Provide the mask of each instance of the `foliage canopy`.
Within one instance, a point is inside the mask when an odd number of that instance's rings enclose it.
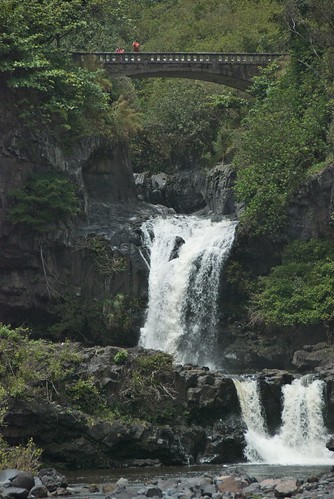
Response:
[[[31,177],[21,189],[14,190],[10,193],[14,203],[13,207],[10,210],[9,217],[12,222],[24,224],[38,232],[41,233],[56,229],[62,221],[64,223],[70,219],[75,217],[79,212],[79,204],[74,185],[69,181],[66,177],[52,173],[45,174]]]
[[[113,16],[114,22],[124,15],[119,2],[105,2],[101,0],[76,0],[72,1],[38,0],[28,1],[0,0],[0,80],[10,94],[21,119],[27,126],[41,128],[47,126],[68,142],[82,136],[95,135],[113,136],[113,129],[118,128],[116,135],[120,132],[116,102],[112,102],[110,95],[111,84],[100,67],[83,68],[75,65],[71,58],[71,51],[87,44],[89,39],[95,39],[95,50],[101,50],[102,41],[97,42],[102,29],[97,29],[102,16],[105,20]],[[90,35],[96,29],[95,38]]]
[[[268,276],[260,278],[260,291],[254,296],[252,306],[253,318],[272,326],[291,326],[329,324],[334,321],[334,242],[315,240],[308,241],[294,241],[288,245],[283,255],[281,265],[273,268]]]
[[[318,73],[318,61],[314,61],[311,67],[292,61],[283,75],[278,79],[267,74],[257,79],[255,89],[260,93],[260,97],[244,120],[238,134],[234,164],[239,172],[236,187],[236,193],[239,201],[245,203],[245,210],[242,217],[244,225],[251,232],[259,234],[268,233],[275,234],[284,227],[287,206],[298,186],[307,178],[308,172],[318,164],[323,165],[327,155],[327,137],[329,122],[328,96],[324,80]]]

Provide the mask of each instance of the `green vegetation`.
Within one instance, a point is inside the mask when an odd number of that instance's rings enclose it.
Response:
[[[223,86],[195,81],[165,80],[155,79],[141,85],[140,95],[140,104],[143,115],[143,125],[142,129],[131,143],[132,160],[135,171],[148,170],[152,172],[164,171],[169,173],[181,168],[211,166],[228,151],[231,141],[229,137],[231,126],[239,122],[247,105],[246,100],[237,97]]]
[[[53,343],[42,340],[31,340],[26,329],[19,328],[13,329],[0,323],[0,358],[1,362],[0,380],[1,405],[4,409],[9,398],[15,398],[19,400],[39,399],[49,402],[56,402],[90,415],[109,418],[111,411],[107,406],[107,401],[93,378],[78,369],[82,361],[81,345],[69,342],[59,343]]]
[[[140,109],[143,115],[142,128],[131,145],[133,165],[136,171],[148,170],[152,172],[162,171],[171,172],[178,168],[203,167],[211,167],[218,161],[228,156],[232,147],[233,130],[238,126],[248,106],[246,100],[222,86],[194,81],[156,79],[138,84]],[[283,9],[279,4],[268,0],[233,2],[227,0],[220,2],[213,0],[182,1],[142,2],[140,10],[129,2],[129,12],[137,24],[136,36],[143,42],[143,50],[151,51],[246,51],[278,51],[282,43],[282,36],[275,18]]]
[[[22,328],[13,328],[0,323],[0,396],[1,422],[4,417],[8,406],[15,400],[18,405],[23,401],[37,401],[46,404],[62,405],[64,411],[83,419],[89,424],[102,420],[109,421],[120,419],[127,421],[138,419],[162,423],[174,421],[176,416],[182,416],[182,404],[177,403],[175,394],[173,390],[174,376],[172,357],[164,353],[141,354],[128,365],[129,354],[127,350],[121,349],[113,356],[119,377],[119,387],[112,397],[102,389],[97,375],[92,374],[88,364],[89,351],[84,351],[81,344],[68,342],[60,343],[52,343],[45,340],[34,340],[29,338],[29,330]],[[34,469],[38,466],[41,452],[30,439],[25,446],[9,448],[4,439],[0,437],[0,464],[16,466],[25,469]]]
[[[327,96],[324,84],[312,68],[291,65],[279,80],[274,80],[268,85],[266,98],[258,100],[243,122],[234,163],[238,169],[238,176],[236,191],[239,200],[245,203],[246,209],[243,215],[243,224],[253,233],[274,233],[282,229],[284,225],[287,205],[297,188],[306,177],[308,170],[315,164],[324,160],[327,152],[326,137],[328,118]]]
[[[127,130],[123,128],[122,113],[119,108],[120,104],[116,99],[113,103],[110,97],[111,85],[104,73],[98,66],[87,68],[76,66],[71,59],[70,51],[87,46],[88,40],[95,41],[95,50],[102,50],[104,45],[117,38],[117,31],[114,27],[116,22],[120,19],[125,22],[124,15],[120,10],[120,1],[109,2],[97,0],[81,1],[26,0],[20,1],[0,0],[0,80],[7,94],[17,109],[19,118],[28,127],[41,130],[47,128],[67,143],[72,143],[76,138],[93,134],[111,137],[127,134]],[[109,37],[106,33],[106,25],[112,21],[108,28]],[[96,29],[95,36],[91,35]]]
[[[245,119],[239,132],[234,163],[238,170],[238,178],[236,188],[238,199],[245,204],[243,219],[244,228],[251,233],[272,235],[281,232],[284,228],[287,206],[298,187],[309,175],[325,167],[332,158],[329,145],[332,140],[332,123],[333,106],[331,101],[333,74],[331,60],[334,48],[333,39],[333,28],[323,15],[316,12],[328,12],[328,7],[325,1],[308,0],[301,2],[292,1],[285,4],[281,19],[283,28],[287,28],[290,35],[288,46],[290,60],[285,62],[285,68],[271,75],[268,70],[255,82],[254,93],[256,100],[251,110]]]
[[[12,329],[4,325],[0,325],[0,357],[1,361],[0,380],[0,386],[4,391],[7,397],[26,398],[37,395],[49,401],[56,400],[62,390],[63,384],[67,384],[72,378],[75,366],[79,365],[81,357],[77,346],[66,343],[60,345],[48,343],[43,340],[29,340],[28,330],[21,328]]]
[[[173,360],[171,356],[162,352],[149,355],[141,355],[136,358],[132,366],[128,376],[124,383],[122,390],[119,408],[122,414],[130,414],[134,417],[162,424],[174,422],[177,417],[184,413],[182,407],[176,400],[176,394],[171,388],[173,385],[174,373],[172,364]]]
[[[128,359],[128,354],[127,350],[121,349],[115,354],[114,359],[115,364],[122,365],[120,364],[125,364]]]
[[[36,132],[51,133],[64,145],[73,145],[78,138],[92,136],[125,143],[129,146],[135,171],[172,172],[190,167],[209,169],[219,161],[231,162],[237,171],[235,191],[242,210],[240,229],[251,240],[261,237],[277,241],[284,233],[288,205],[302,183],[333,161],[334,128],[333,124],[334,36],[331,4],[325,0],[222,0],[128,0],[59,0],[0,0],[0,80],[3,101],[15,105],[18,118],[25,126]],[[85,67],[76,66],[71,58],[71,50],[112,51],[119,45],[129,51],[134,38],[138,38],[142,49],[148,51],[252,51],[285,52],[288,56],[266,68],[254,82],[251,98],[218,85],[192,81],[159,79],[131,81],[127,77],[112,82],[96,60],[87,61]],[[228,281],[234,293],[233,301],[242,305],[234,309],[232,315],[247,314],[246,302],[254,292],[253,316],[270,325],[330,324],[330,273],[329,249],[316,260],[299,261],[296,242],[283,256],[283,264],[261,280],[258,294],[256,276],[243,266],[242,258],[227,269]],[[133,340],[134,325],[142,304],[135,298],[119,293],[110,298],[101,290],[116,274],[127,269],[128,261],[112,250],[102,237],[93,236],[83,239],[77,250],[84,252],[89,272],[98,276],[95,289],[84,290],[81,296],[72,296],[71,290],[66,290],[55,308],[54,323],[48,330],[52,337],[79,339],[89,343],[129,345]],[[68,178],[43,171],[11,194],[10,221],[25,225],[39,234],[61,228],[80,212],[75,190]],[[127,393],[156,392],[158,380],[148,387],[143,381],[143,366],[139,365]],[[93,390],[88,379],[74,387],[73,397]],[[322,278],[322,284],[317,281],[315,269]],[[120,351],[116,362],[124,362]],[[311,307],[311,297],[317,306]]]
[[[13,205],[9,212],[9,218],[12,222],[26,225],[30,228],[40,233],[46,232],[57,229],[61,223],[65,223],[76,216],[79,212],[79,203],[76,195],[75,188],[68,178],[54,173],[43,173],[45,174],[36,175],[31,178],[24,184],[22,188],[11,191],[10,195],[13,201]]]
[[[113,297],[96,299],[92,294],[87,293],[82,296],[74,296],[68,292],[62,296],[58,303],[54,305],[53,309],[54,317],[54,323],[49,327],[47,332],[49,337],[54,339],[61,340],[68,339],[80,341],[87,345],[99,345],[104,346],[109,345],[130,346],[134,346],[137,340],[137,318],[138,314],[142,309],[143,305],[140,299],[119,293]]]
[[[137,22],[137,30],[135,36],[140,38],[143,43],[143,48],[148,51],[200,51],[204,52],[227,51],[243,51],[247,52],[258,51],[269,51],[274,50],[281,37],[275,18],[283,9],[279,2],[268,0],[240,0],[236,1],[226,0],[221,1],[213,0],[183,0],[179,1],[169,0],[154,2],[142,1],[138,10],[138,2],[129,2],[129,11],[131,15]]]
[[[92,256],[97,272],[103,276],[109,277],[116,273],[121,272],[126,270],[127,264],[125,257],[114,253],[106,240],[100,236],[92,235],[93,236],[88,236],[79,241],[78,249],[87,249]]]
[[[332,325],[334,318],[334,243],[327,241],[311,240],[309,241],[295,241],[289,244],[283,254],[282,265],[273,268],[269,275],[260,279],[261,290],[253,297],[252,308],[253,322],[263,322],[270,326],[279,326]]]
[[[29,471],[36,474],[41,466],[42,450],[35,445],[31,438],[26,445],[21,445],[10,447],[0,434],[0,465],[1,469],[16,469],[24,471]]]

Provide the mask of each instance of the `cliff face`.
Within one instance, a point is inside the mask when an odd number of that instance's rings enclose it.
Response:
[[[227,215],[237,218],[240,208],[235,202],[233,188],[235,173],[225,165],[219,165],[207,174],[203,172],[185,171],[172,175],[158,174],[151,177],[147,174],[137,175],[135,182],[125,147],[121,144],[112,144],[94,139],[84,140],[70,152],[65,153],[54,138],[23,132],[5,109],[0,127],[0,321],[14,325],[28,324],[47,324],[53,321],[52,305],[66,294],[78,299],[87,297],[94,302],[101,303],[120,294],[129,297],[146,299],[148,276],[148,267],[141,254],[140,224],[151,215],[170,212],[195,213],[217,217]],[[311,178],[300,188],[289,207],[288,221],[283,241],[251,240],[245,235],[236,239],[233,254],[243,253],[244,262],[253,275],[265,274],[271,267],[279,262],[279,247],[289,239],[298,238],[323,237],[333,240],[334,233],[332,216],[333,207],[334,166],[327,169]],[[59,230],[38,236],[21,224],[14,225],[8,221],[9,190],[22,186],[33,172],[58,171],[66,173],[75,183],[81,202],[82,214],[70,227],[60,226]],[[276,332],[254,340],[254,333],[242,324],[233,324],[225,309],[220,309],[221,348],[231,369],[237,369],[240,364],[246,369],[259,369],[269,365],[274,368],[289,368],[295,350],[300,348],[305,342],[312,343],[312,336],[316,336],[316,341],[326,340],[326,331],[296,331],[293,336],[279,332],[281,351],[273,351],[272,338],[277,336]],[[123,264],[113,271],[98,270],[88,243],[92,238],[102,239],[115,258],[122,259]],[[136,344],[144,307],[143,306],[125,342],[129,347]],[[221,301],[225,306],[230,290],[223,288]]]
[[[65,154],[54,139],[30,134],[7,122],[7,127],[2,123],[0,139],[0,242],[1,250],[0,273],[0,322],[9,323],[13,325],[48,322],[50,318],[50,304],[67,293],[77,297],[90,295],[95,300],[121,293],[127,296],[137,297],[146,292],[147,268],[137,250],[140,243],[139,228],[142,220],[156,212],[154,208],[139,202],[126,150],[123,145],[105,143],[93,139],[84,141],[69,153]],[[21,187],[32,174],[47,172],[64,172],[75,183],[83,214],[67,227],[60,223],[59,230],[40,235],[33,232],[26,226],[8,222],[8,210],[11,202],[8,194],[12,189]],[[121,269],[108,273],[108,278],[98,273],[86,244],[87,238],[97,237],[103,239],[114,258],[122,259]]]
[[[171,178],[161,175],[151,179],[147,176],[139,181],[142,200],[138,196],[126,150],[123,146],[92,140],[85,141],[69,154],[65,154],[56,142],[48,137],[28,136],[16,127],[2,127],[0,141],[0,321],[16,326],[29,323],[41,325],[52,322],[52,304],[67,293],[79,298],[89,296],[95,303],[120,294],[137,298],[146,296],[148,269],[141,255],[140,225],[150,215],[168,213],[168,208],[148,202],[164,203],[173,210],[215,216],[230,215],[237,218],[238,211],[233,194],[234,173],[221,164],[206,177],[187,173]],[[5,435],[12,444],[31,436],[44,448],[46,457],[55,464],[61,462],[71,466],[104,466],[112,464],[153,464],[157,461],[168,464],[179,464],[191,459],[197,463],[224,462],[242,459],[244,427],[232,379],[220,373],[208,373],[206,369],[187,366],[175,369],[170,394],[175,395],[184,414],[179,421],[164,425],[121,421],[92,423],[80,413],[71,412],[49,401],[20,402],[13,400],[6,417]],[[265,368],[293,369],[303,373],[314,371],[326,381],[330,415],[334,403],[332,362],[333,352],[326,343],[321,348],[311,345],[327,339],[325,331],[297,331],[293,335],[276,331],[262,335],[249,330],[248,325],[232,322],[220,312],[221,348],[224,353],[227,370],[249,372]],[[8,222],[9,191],[24,184],[31,174],[46,171],[64,171],[76,184],[82,207],[82,215],[69,227],[61,226],[58,230],[39,237],[23,226]],[[299,191],[290,206],[286,238],[333,237],[333,202],[334,166],[309,179]],[[87,350],[86,375],[93,375],[112,401],[127,390],[125,383],[131,371],[111,363],[118,349],[107,348]],[[236,241],[236,252],[246,250],[247,267],[258,274],[264,273],[277,262],[276,249],[273,242],[249,240],[244,236]],[[279,424],[281,384],[292,381],[290,375],[266,372],[259,378],[273,431]],[[124,263],[118,270],[100,273],[93,260],[87,242],[92,237],[104,241],[112,253]],[[137,343],[141,314],[128,335],[126,347]],[[328,418],[328,427],[333,430],[334,418]],[[223,290],[223,300],[228,294],[228,290]],[[56,430],[50,435],[50,427]]]
[[[334,222],[333,218],[334,206],[334,164],[321,172],[311,177],[301,186],[290,204],[288,213],[287,236],[292,239],[324,238],[330,240],[334,240]]]

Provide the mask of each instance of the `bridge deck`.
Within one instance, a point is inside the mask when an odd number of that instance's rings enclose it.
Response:
[[[129,52],[122,53],[104,52],[77,52],[73,54],[75,58],[84,60],[86,56],[95,56],[100,62],[109,64],[118,63],[132,64],[135,63],[164,63],[168,64],[173,63],[185,63],[238,64],[268,65],[272,61],[282,56],[282,54],[276,53],[233,53],[201,52],[194,53],[184,52],[141,52],[137,53]]]

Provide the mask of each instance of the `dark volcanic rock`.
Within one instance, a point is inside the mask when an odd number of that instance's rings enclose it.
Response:
[[[12,481],[13,486],[30,490],[35,484],[34,478],[32,473],[30,472],[20,472]]]
[[[147,173],[135,174],[135,180],[139,196],[145,201],[151,203],[164,205],[173,209],[179,213],[192,213],[205,207],[206,203],[204,197],[205,176],[200,170],[188,170],[169,175],[164,173],[152,175]]]
[[[313,345],[304,345],[303,349],[295,352],[293,357],[292,364],[301,372],[312,372],[315,368],[319,368],[318,371],[333,365],[334,355],[334,347],[327,343],[324,342]]]
[[[334,166],[330,166],[321,172],[313,176],[304,184],[299,189],[289,206],[289,216],[287,226],[287,234],[289,238],[294,239],[325,238],[333,240],[334,236],[332,215],[334,207]]]
[[[67,480],[65,476],[57,472],[55,469],[51,468],[44,468],[46,469],[41,469],[38,474],[38,477],[49,491],[52,492],[56,490],[58,488],[62,488],[67,487]]]
[[[219,215],[232,215],[238,212],[238,207],[235,200],[234,190],[233,189],[236,177],[236,172],[231,169],[228,165],[220,164],[208,172],[206,179],[205,198],[207,205],[207,210]]]

